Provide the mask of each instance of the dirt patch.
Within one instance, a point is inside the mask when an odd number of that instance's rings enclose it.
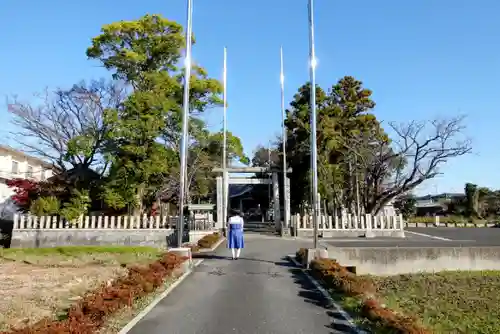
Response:
[[[99,251],[91,252],[78,252],[73,250],[66,253],[59,251],[34,253],[30,251],[16,250],[0,253],[0,330],[7,330],[13,327],[22,327],[33,324],[46,317],[57,318],[59,312],[64,310],[81,298],[87,292],[93,290],[103,284],[108,284],[114,279],[127,273],[126,264],[148,263],[157,257],[159,251],[149,249],[142,252],[135,253],[128,250],[122,252],[116,251],[105,253]]]

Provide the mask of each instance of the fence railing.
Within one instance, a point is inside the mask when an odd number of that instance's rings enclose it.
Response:
[[[378,216],[367,214],[359,217],[352,215],[346,215],[342,217],[321,215],[318,224],[318,230],[344,230],[348,231],[365,230],[402,230],[404,227],[404,221],[402,215],[390,216]],[[302,215],[297,214],[292,217],[292,226],[300,230],[313,230],[313,215]]]
[[[48,229],[52,230],[61,229],[136,229],[173,229],[177,226],[178,216],[87,216],[83,216],[73,221],[69,221],[59,216],[37,216],[16,214],[14,217],[14,229]],[[216,228],[216,223],[208,219],[202,218],[196,219],[188,219],[184,225],[190,230],[212,230]]]

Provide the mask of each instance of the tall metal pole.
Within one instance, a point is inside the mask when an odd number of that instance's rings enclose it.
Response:
[[[185,68],[184,79],[183,105],[182,126],[181,151],[180,153],[181,159],[180,182],[179,214],[179,219],[177,229],[178,234],[177,237],[177,246],[180,247],[182,246],[184,218],[185,190],[187,166],[188,127],[190,106],[189,96],[190,86],[192,47],[192,0],[187,0],[187,18],[186,41]]]
[[[272,174],[270,171],[271,167],[271,143],[269,140],[268,145],[268,164],[269,170],[268,177],[270,178]],[[268,187],[268,201],[269,205],[268,211],[270,211],[271,207],[271,201],[272,197],[271,192],[271,185],[269,182]]]
[[[311,159],[312,195],[314,238],[314,248],[318,248],[318,219],[319,214],[318,206],[319,202],[318,195],[318,182],[317,159],[317,148],[316,105],[316,80],[315,76],[316,64],[315,50],[314,31],[314,0],[309,0],[309,46],[310,68],[310,79],[311,89],[310,96],[311,114],[310,118],[311,126],[310,124],[311,132]]]
[[[358,222],[361,222],[361,214],[360,201],[359,182],[359,176],[357,166],[357,157],[355,154],[354,158],[355,172],[356,192],[356,207],[357,213],[356,213]]]
[[[224,46],[223,63],[223,152],[222,157],[223,179],[223,211],[222,209],[223,217],[222,216],[224,227],[227,222],[228,201],[227,170],[227,165],[226,167],[227,159],[227,50]]]
[[[283,53],[283,49],[281,46],[280,51],[280,72],[281,94],[281,103],[282,125],[282,145],[283,157],[282,155],[283,163],[283,179],[284,217],[284,226],[282,227],[288,228],[288,218],[289,214],[288,209],[287,183],[287,176],[286,143],[287,138],[286,136],[285,117],[286,119],[285,108],[284,83],[284,70]]]

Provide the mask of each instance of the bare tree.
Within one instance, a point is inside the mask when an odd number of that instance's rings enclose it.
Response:
[[[102,152],[109,129],[104,120],[105,109],[119,108],[126,95],[126,87],[118,82],[101,80],[93,81],[89,84],[82,82],[67,90],[59,89],[53,92],[47,90],[42,94],[36,95],[42,102],[38,105],[22,102],[15,98],[8,102],[8,109],[14,116],[13,123],[19,130],[13,132],[14,138],[29,153],[51,162],[63,171],[79,166],[84,168],[103,163]]]
[[[199,182],[208,182],[214,178],[209,176],[211,176],[211,169],[218,163],[211,160],[209,155],[203,149],[203,148],[192,145],[189,151],[188,158],[187,173],[186,177],[188,182],[185,185],[185,192],[187,203],[192,203],[193,197],[197,195],[204,195],[204,189],[199,189],[200,187],[205,189]],[[160,186],[157,191],[157,196],[161,197],[163,201],[172,202],[177,202],[180,188],[180,165],[175,165],[170,170],[168,174],[164,176]]]
[[[362,191],[362,201],[366,212],[374,214],[379,212],[390,200],[413,189],[425,181],[433,178],[440,174],[440,167],[451,159],[471,153],[472,149],[470,140],[465,137],[464,116],[452,118],[420,122],[414,121],[404,124],[389,123],[390,127],[395,134],[395,138],[391,141],[379,135],[366,136],[351,141],[348,148],[356,157],[358,167],[363,174],[360,184]]]

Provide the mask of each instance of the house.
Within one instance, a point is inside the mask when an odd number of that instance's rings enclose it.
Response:
[[[448,209],[448,204],[453,201],[461,199],[465,197],[465,194],[461,193],[441,193],[443,194],[431,195],[427,195],[415,198],[416,202],[416,216],[428,216],[441,215],[445,214]]]
[[[51,177],[54,173],[54,168],[51,164],[39,158],[27,155],[27,154],[8,146],[0,145],[0,203],[4,202],[7,199],[14,194],[14,190],[6,185],[7,180],[18,178],[30,179],[38,181],[44,181]]]

